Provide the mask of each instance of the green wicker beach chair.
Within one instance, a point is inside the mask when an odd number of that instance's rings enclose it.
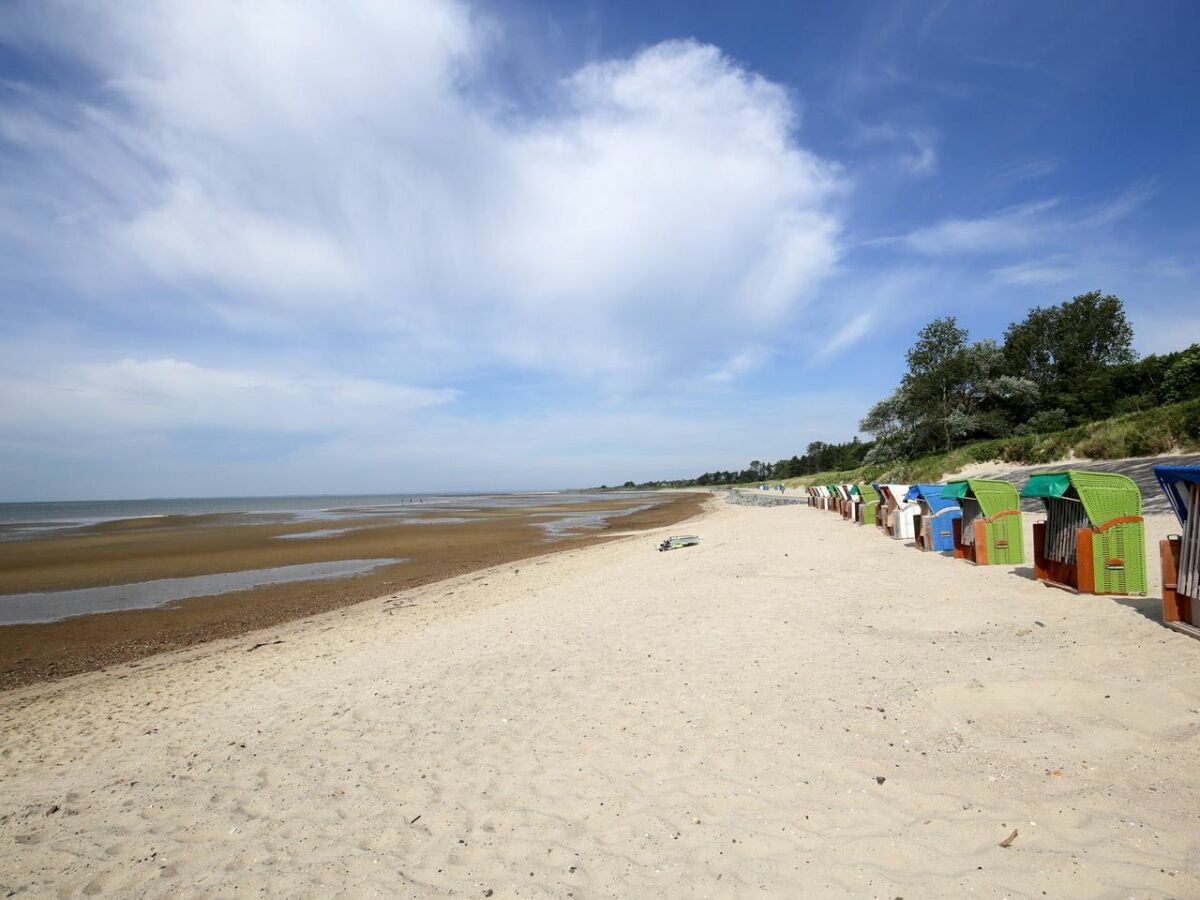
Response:
[[[962,519],[954,522],[954,556],[981,565],[1016,565],[1024,562],[1023,536],[1018,493],[1014,485],[1004,481],[979,479],[966,479],[946,483],[942,497],[956,499],[962,508]]]
[[[855,522],[860,525],[870,524],[874,525],[876,521],[876,511],[880,502],[880,495],[871,484],[861,484],[857,486],[859,492],[860,500],[856,508]]]
[[[1021,496],[1040,498],[1046,508],[1047,520],[1034,525],[1034,576],[1046,582],[1093,594],[1145,594],[1147,587],[1145,542],[1140,491],[1131,479],[1117,474],[1070,470],[1033,475],[1021,491]]]

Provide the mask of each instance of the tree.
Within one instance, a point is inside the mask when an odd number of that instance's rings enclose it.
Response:
[[[959,327],[954,316],[934,320],[919,332],[917,341],[905,356],[910,370],[901,378],[915,440],[919,446],[943,446],[947,451],[962,434],[964,420],[961,414],[966,385],[971,374],[966,330]]]
[[[1039,391],[1032,379],[1006,375],[1006,358],[1000,346],[992,339],[969,344],[967,331],[959,327],[953,317],[934,320],[919,332],[917,341],[907,355],[909,367],[895,393],[873,406],[859,426],[875,437],[869,458],[872,463],[886,463],[933,450],[948,450],[967,440],[1004,434],[1033,410]]]
[[[1164,402],[1173,403],[1200,396],[1200,344],[1192,344],[1191,346],[1177,354],[1163,377],[1162,390],[1162,398]]]
[[[873,435],[875,440],[867,458],[872,463],[888,464],[904,457],[911,451],[912,431],[910,420],[910,407],[903,386],[886,398],[874,404],[860,423],[859,428],[865,432]]]
[[[1055,307],[1033,309],[1022,322],[1013,324],[1006,330],[1003,351],[1008,374],[1031,379],[1039,386],[1045,407],[1064,409],[1073,422],[1111,414],[1111,367],[1132,363],[1136,358],[1132,348],[1133,332],[1119,298],[1093,291],[1078,296]]]

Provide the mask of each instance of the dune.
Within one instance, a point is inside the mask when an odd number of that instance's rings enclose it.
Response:
[[[1019,897],[1200,897],[1200,643],[1161,627],[1151,600],[1082,597],[1037,584],[1022,569],[979,568],[926,553],[803,506],[749,508],[713,502],[702,515],[672,529],[701,535],[700,546],[659,554],[662,531],[501,565],[250,634],[0,696],[0,891],[32,896],[205,896],[725,897],[730,896]],[[1172,529],[1173,519],[1153,514],[1148,538]]]

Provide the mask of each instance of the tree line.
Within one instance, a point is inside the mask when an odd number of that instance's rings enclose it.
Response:
[[[1023,320],[1008,325],[1001,340],[987,338],[974,342],[953,316],[937,318],[921,329],[906,356],[907,368],[893,392],[872,406],[858,426],[871,439],[840,443],[810,442],[804,454],[770,463],[754,460],[743,471],[716,471],[677,481],[647,483],[641,487],[747,483],[803,476],[818,472],[851,469],[867,463],[888,464],[938,452],[946,452],[973,441],[1003,436],[1051,433],[1083,423],[1200,397],[1200,342],[1180,351],[1138,359],[1132,347],[1133,331],[1119,297],[1093,290],[1057,305],[1032,308]]]

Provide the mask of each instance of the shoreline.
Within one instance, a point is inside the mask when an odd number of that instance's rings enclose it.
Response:
[[[10,804],[0,820],[0,886],[28,894],[219,894],[481,896],[828,896],[1105,896],[1122,883],[1154,896],[1191,896],[1200,890],[1200,838],[1186,826],[1200,806],[1197,686],[1187,675],[1197,644],[1151,620],[1147,600],[1082,597],[1045,587],[1013,569],[976,567],[923,552],[804,506],[752,507],[713,502],[686,528],[703,536],[700,546],[661,555],[647,536],[628,536],[457,576],[271,629],[0,697],[0,786]],[[864,578],[860,561],[866,552],[897,579]]]
[[[537,508],[487,517],[465,524],[426,524],[358,527],[354,533],[312,542],[271,540],[292,529],[279,525],[248,525],[222,528],[194,527],[181,534],[163,534],[157,553],[145,553],[146,531],[129,536],[141,555],[121,557],[110,549],[112,537],[135,528],[127,523],[108,523],[79,538],[39,541],[44,559],[22,560],[31,570],[22,580],[10,573],[6,583],[23,587],[67,589],[134,575],[139,580],[214,572],[325,560],[401,556],[407,560],[351,578],[290,582],[175,602],[157,607],[83,615],[52,622],[0,626],[0,693],[39,682],[56,680],[214,640],[238,636],[507,562],[575,549],[611,539],[619,532],[667,527],[694,515],[704,505],[705,495],[678,494],[653,507],[609,518],[603,527],[549,542],[539,524]],[[69,566],[54,564],[64,545],[80,547]],[[20,547],[16,541],[0,548],[13,556]],[[155,525],[166,529],[172,522],[156,520]],[[602,504],[572,508],[581,512]],[[102,548],[88,544],[104,540]]]

